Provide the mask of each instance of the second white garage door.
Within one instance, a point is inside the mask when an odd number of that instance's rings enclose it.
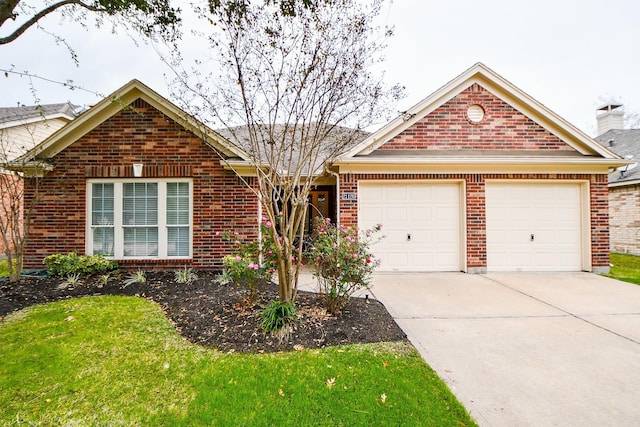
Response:
[[[582,266],[582,228],[581,223],[582,201],[580,184],[558,182],[536,183],[524,182],[520,183],[488,182],[486,186],[487,261],[487,270],[492,271],[580,271]]]
[[[453,182],[428,183],[422,182],[408,182],[388,183],[360,181],[358,193],[359,213],[359,229],[371,228],[380,222],[383,226],[382,232],[386,237],[373,247],[373,253],[382,260],[380,271],[461,271],[461,227],[460,184]]]

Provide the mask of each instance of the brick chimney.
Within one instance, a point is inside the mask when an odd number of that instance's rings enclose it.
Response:
[[[597,109],[596,113],[597,125],[597,134],[601,135],[612,129],[624,129],[624,109],[622,104],[607,104]]]

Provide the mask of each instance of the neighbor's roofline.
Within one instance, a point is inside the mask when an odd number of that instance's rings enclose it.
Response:
[[[556,114],[483,64],[479,62],[443,86],[371,135],[344,155],[343,158],[369,154],[426,116],[475,83],[479,85],[507,103],[559,138],[567,143],[582,154],[596,154],[605,158],[619,158],[616,154],[596,142],[583,132]]]
[[[135,78],[76,118],[29,151],[18,161],[23,162],[33,159],[53,157],[86,134],[139,98],[150,104],[186,129],[190,131],[227,156],[235,156],[246,158],[246,153],[207,126],[178,107],[174,104],[151,89]]]
[[[609,182],[608,185],[611,188],[629,186],[635,185],[639,185],[640,183],[640,178],[636,178],[636,179],[625,181],[621,181]]]
[[[0,129],[5,129],[17,126],[22,126],[34,123],[62,118],[63,119],[67,119],[70,121],[74,120],[76,117],[71,115],[60,112],[55,112],[57,113],[47,114],[36,117],[31,117],[26,119],[22,119],[5,122],[0,124]]]

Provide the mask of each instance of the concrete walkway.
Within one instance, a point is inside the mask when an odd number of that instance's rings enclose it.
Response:
[[[587,273],[517,273],[474,275],[459,273],[428,273],[424,274],[378,274],[374,277],[372,294],[383,303],[425,359],[446,382],[481,426],[640,426],[640,287]]]

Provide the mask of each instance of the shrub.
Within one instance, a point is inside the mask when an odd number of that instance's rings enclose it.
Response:
[[[100,276],[101,284],[101,286],[105,286],[108,284],[109,280],[111,277],[112,272],[106,272],[106,273]]]
[[[370,246],[381,239],[376,235],[381,229],[381,223],[372,229],[359,232],[354,228],[337,227],[327,218],[326,220],[318,219],[314,225],[313,242],[307,253],[307,257],[312,263],[314,270],[314,275],[318,280],[319,290],[323,297],[326,309],[333,314],[338,314],[346,305],[353,294],[359,289],[368,287],[371,275],[380,262],[370,251]]]
[[[185,267],[183,270],[175,270],[175,279],[177,283],[182,284],[189,284],[194,281],[198,279],[198,275],[190,268]]]
[[[67,276],[65,281],[59,285],[59,288],[71,288],[75,286],[80,282],[81,274],[79,273],[72,273]]]
[[[290,302],[284,303],[278,300],[273,300],[261,311],[261,328],[267,333],[274,333],[282,338],[288,334],[288,326],[295,320],[296,312],[296,308],[294,304]]]
[[[146,283],[147,280],[145,272],[142,270],[138,270],[135,272],[130,274],[130,276],[122,283],[124,283],[123,287],[126,287],[132,284],[139,283]]]
[[[258,263],[247,257],[242,257],[239,255],[228,255],[223,258],[224,271],[219,281],[224,284],[229,283],[233,283],[247,291],[250,300],[270,282],[272,271],[267,267],[258,265]]]
[[[276,256],[269,228],[272,224],[264,217],[261,224],[261,239],[247,242],[243,242],[237,233],[226,232],[222,234],[224,240],[233,242],[236,247],[235,254],[223,257],[223,272],[219,279],[222,284],[233,283],[247,291],[250,302],[260,290],[270,282],[273,274],[276,269]]]
[[[75,251],[65,255],[61,254],[56,254],[48,256],[43,260],[47,267],[49,275],[68,276],[72,274],[78,274],[83,275],[99,273],[103,273],[117,269],[118,265],[116,261],[106,259],[101,255],[83,255],[79,256]]]

